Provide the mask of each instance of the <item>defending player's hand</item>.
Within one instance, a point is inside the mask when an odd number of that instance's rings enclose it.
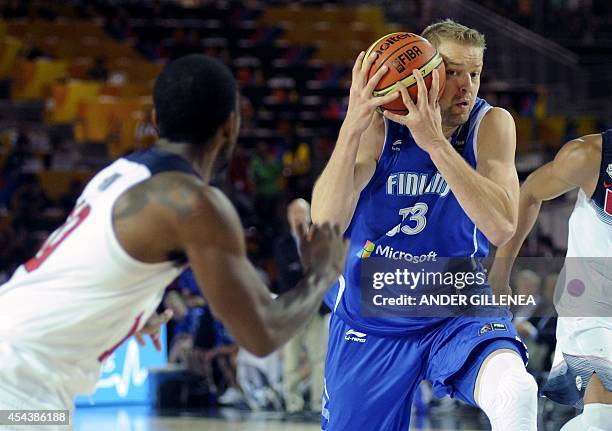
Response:
[[[339,227],[336,225],[332,226],[328,222],[321,225],[312,225],[307,234],[303,227],[300,232],[300,253],[304,271],[314,273],[318,275],[333,278],[337,278],[344,268],[348,247],[348,240],[344,239]]]
[[[161,314],[155,313],[149,318],[143,328],[135,334],[135,337],[140,346],[144,347],[146,344],[145,335],[149,335],[156,350],[161,352],[162,348],[160,340],[161,330],[161,326],[169,322],[173,315],[172,310],[166,309]]]
[[[417,83],[418,93],[416,105],[409,94],[407,88],[399,81],[397,85],[404,104],[408,111],[408,115],[400,115],[385,111],[384,116],[390,120],[404,125],[408,127],[416,143],[425,151],[430,152],[437,147],[444,143],[445,139],[442,127],[440,106],[438,101],[440,84],[439,83],[439,75],[437,70],[432,71],[432,84],[428,93],[423,77],[419,71],[415,69],[413,73]]]
[[[358,133],[362,133],[366,130],[377,107],[388,103],[394,100],[398,97],[398,93],[394,92],[385,96],[377,97],[373,96],[373,92],[380,80],[388,70],[388,66],[383,66],[368,80],[369,73],[373,62],[376,58],[376,54],[372,53],[369,57],[364,60],[365,53],[361,51],[352,69],[352,79],[347,113],[344,122],[345,125]]]

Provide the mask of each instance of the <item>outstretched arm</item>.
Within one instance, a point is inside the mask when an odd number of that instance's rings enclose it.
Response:
[[[155,175],[129,189],[118,199],[113,212],[114,231],[124,250],[132,257],[142,262],[155,263],[187,259],[192,267],[197,283],[215,314],[228,328],[238,343],[256,355],[265,355],[273,351],[290,338],[318,309],[325,293],[343,269],[347,246],[338,227],[333,228],[329,225],[313,226],[308,235],[301,238],[301,255],[307,272],[296,288],[274,300],[247,257],[243,230],[236,211],[225,195],[213,187],[208,186],[195,176],[179,172],[164,172]]]
[[[255,354],[262,356],[271,353],[290,338],[318,309],[325,293],[337,278],[343,267],[346,250],[339,229],[333,229],[328,225],[314,226],[305,242],[303,251],[306,261],[307,273],[294,289],[274,299],[247,258],[243,231],[237,214],[228,199],[219,191],[211,187],[195,191],[192,211],[177,222],[177,234],[194,272],[197,281],[214,313],[228,328],[238,343]]]
[[[531,173],[520,189],[518,222],[516,231],[512,238],[502,247],[497,250],[496,257],[490,277],[496,284],[507,286],[509,281],[511,269],[523,243],[536,222],[543,201],[550,200],[578,187],[582,188],[588,195],[592,194],[597,180],[601,158],[601,135],[589,135],[568,142],[562,147],[553,160]]]

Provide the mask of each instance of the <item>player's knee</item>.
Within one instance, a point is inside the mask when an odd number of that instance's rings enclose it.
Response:
[[[493,431],[535,431],[537,422],[537,400],[538,388],[534,378],[526,371],[519,357],[512,353],[504,353],[493,358],[486,367],[482,377],[481,390],[478,403],[490,419]]]
[[[491,415],[492,429],[495,431],[535,431],[537,420],[537,398],[538,388],[535,379],[524,369],[509,369],[502,373],[499,380],[499,385],[494,403],[493,411]]]
[[[512,404],[521,404],[534,406],[537,405],[538,386],[533,376],[528,373],[525,369],[510,369],[502,373],[499,383],[499,392],[506,395],[502,396],[502,400],[505,399]]]

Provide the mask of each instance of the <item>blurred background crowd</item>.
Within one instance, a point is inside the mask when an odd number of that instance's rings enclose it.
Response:
[[[299,261],[287,261],[282,242],[290,233],[286,208],[299,197],[308,201],[314,181],[330,155],[346,109],[351,66],[359,51],[382,35],[395,31],[420,32],[429,22],[450,16],[485,33],[488,39],[480,96],[511,111],[517,125],[517,166],[521,180],[551,157],[567,139],[600,131],[612,125],[612,4],[606,0],[360,1],[213,0],[155,1],[54,1],[0,0],[0,282],[8,278],[17,266],[35,254],[42,241],[65,219],[87,179],[114,158],[152,145],[156,139],[150,96],[153,82],[165,62],[189,53],[204,53],[219,58],[232,69],[241,89],[242,132],[238,147],[229,166],[215,180],[237,207],[247,235],[249,253],[263,280],[275,294],[291,288],[286,271],[299,271]],[[176,312],[170,328],[169,361],[181,364],[199,378],[194,394],[203,387],[201,403],[245,403],[251,407],[303,411],[305,398],[317,410],[316,394],[309,394],[307,382],[325,356],[305,341],[294,348],[293,372],[282,366],[279,356],[261,362],[240,351],[208,309],[189,271],[170,288],[164,303]],[[537,225],[522,251],[522,256],[563,256],[566,248],[567,220],[574,201],[572,195],[546,205]],[[516,324],[537,352],[531,366],[534,374],[548,370],[554,338],[554,321],[526,318]],[[548,292],[555,276],[526,270],[516,276],[517,289]],[[283,382],[291,371],[292,391],[305,394],[300,402],[289,404]],[[425,388],[423,402],[416,407],[429,405]]]

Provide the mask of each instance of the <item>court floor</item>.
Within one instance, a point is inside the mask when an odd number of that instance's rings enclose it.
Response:
[[[217,409],[213,411],[194,412],[177,414],[172,412],[159,415],[147,407],[137,406],[129,407],[97,407],[77,409],[74,419],[74,431],[181,431],[204,430],[227,431],[278,431],[282,430],[295,431],[319,431],[320,427],[314,418],[305,418],[285,419],[282,414],[271,412],[257,412],[253,413],[232,409]],[[451,415],[442,427],[431,427],[431,421],[427,418],[414,418],[412,428],[425,431],[461,429],[467,431],[477,431],[489,429],[485,426],[466,426],[474,420]]]
[[[195,430],[236,431],[316,431],[320,430],[315,417],[286,419],[282,413],[268,412],[251,412],[230,408],[226,408],[188,412],[157,412],[146,406],[120,406],[116,407],[96,407],[78,408],[73,419],[74,431],[191,431]],[[434,410],[419,416],[413,416],[410,429],[425,431],[460,430],[465,431],[490,430],[486,417],[475,409],[460,408],[455,410],[439,411]],[[557,431],[573,412],[563,410],[552,415],[548,414],[544,415],[541,407],[538,429],[542,431]]]

